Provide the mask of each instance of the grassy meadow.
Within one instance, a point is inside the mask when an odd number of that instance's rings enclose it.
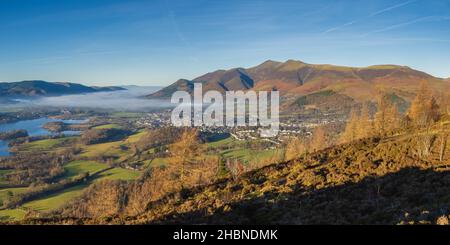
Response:
[[[103,180],[116,180],[129,181],[136,180],[146,168],[164,166],[173,162],[172,156],[168,155],[142,160],[131,156],[131,149],[134,144],[138,143],[141,138],[146,135],[146,130],[140,130],[135,133],[122,140],[111,142],[88,145],[83,144],[80,140],[80,136],[68,136],[59,138],[39,140],[22,144],[17,148],[21,153],[36,152],[57,152],[65,149],[69,147],[78,147],[80,151],[71,162],[67,163],[63,166],[63,173],[55,179],[55,183],[65,180],[70,181],[83,174],[89,173],[89,177],[85,181],[67,188],[46,194],[25,202],[13,209],[0,209],[0,220],[21,220],[29,211],[38,212],[49,212],[60,208],[76,198],[81,196],[88,187]],[[223,159],[238,159],[246,164],[250,163],[252,159],[260,161],[267,159],[272,159],[281,154],[276,150],[263,150],[259,151],[245,148],[245,142],[238,141],[231,137],[219,137],[209,142],[204,144],[204,156],[214,156],[218,155]],[[0,189],[0,203],[7,198],[15,195],[19,195],[27,192],[30,188],[24,187],[8,188]],[[130,168],[120,167],[120,163],[131,159],[134,161],[141,161],[139,170]],[[98,129],[104,129],[121,128],[122,126],[117,123],[110,123],[99,126],[93,128]],[[9,184],[4,176],[14,170],[0,170],[0,184]],[[108,157],[112,159],[111,165],[95,160],[100,157]],[[113,117],[120,117],[131,116],[125,113],[117,113]],[[156,149],[152,148],[144,152],[150,154],[154,153]]]

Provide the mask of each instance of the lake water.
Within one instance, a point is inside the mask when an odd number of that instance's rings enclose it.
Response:
[[[87,122],[86,120],[65,120],[46,118],[38,118],[40,119],[28,120],[24,120],[12,123],[0,124],[0,132],[4,132],[23,129],[27,131],[30,136],[38,136],[51,135],[52,133],[42,127],[44,125],[49,122],[62,122],[70,124],[79,124]],[[8,146],[8,142],[0,140],[0,156],[9,156]],[[81,133],[78,131],[65,131],[61,133],[63,133],[66,135],[76,135]]]

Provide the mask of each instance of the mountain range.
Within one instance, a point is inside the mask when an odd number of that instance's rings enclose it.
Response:
[[[126,90],[125,88],[119,87],[91,87],[75,83],[61,82],[49,82],[38,80],[29,80],[31,81],[9,82],[10,83],[4,82],[0,83],[0,97],[24,97],[53,96],[68,95],[88,93],[103,92],[111,91]]]
[[[279,90],[284,101],[290,101],[299,97],[325,91],[331,91],[335,94],[346,96],[356,101],[375,100],[377,93],[381,90],[392,93],[408,101],[413,98],[422,81],[427,81],[432,89],[438,92],[445,92],[450,91],[450,83],[449,79],[438,78],[424,72],[418,71],[406,66],[392,65],[378,65],[360,68],[331,65],[308,64],[300,61],[290,60],[283,62],[269,60],[252,68],[236,68],[228,70],[219,70],[203,75],[192,80],[182,79],[156,92],[146,96],[150,99],[167,99],[171,97],[172,93],[178,90],[192,92],[195,83],[202,83],[204,91],[215,90],[222,92],[237,90],[245,90],[252,89],[258,91],[264,90],[268,91]]]

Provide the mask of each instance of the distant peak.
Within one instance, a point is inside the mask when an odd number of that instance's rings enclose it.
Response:
[[[301,65],[305,65],[306,63],[297,60],[289,59],[288,61],[282,62],[272,60],[268,60],[253,68],[269,68],[283,66]]]
[[[280,67],[280,69],[287,71],[290,71],[298,69],[307,65],[306,63],[299,61],[290,59],[283,63],[282,64]]]
[[[231,70],[234,70],[238,72],[242,72],[240,73],[245,72],[245,68],[239,67]]]
[[[362,69],[382,69],[386,70],[393,69],[400,69],[402,68],[407,69],[411,69],[410,67],[397,65],[391,64],[382,64],[380,65],[374,65],[363,68],[359,68]]]
[[[282,64],[282,62],[280,62],[272,60],[266,60],[266,61],[252,68],[260,69],[263,68],[263,69],[266,68],[270,68],[278,66]]]
[[[306,64],[304,62],[297,60],[290,59],[285,62],[286,63],[297,63]]]
[[[266,60],[266,61],[261,64],[261,65],[265,65],[266,63],[266,65],[273,64],[281,64],[281,62],[272,60]]]

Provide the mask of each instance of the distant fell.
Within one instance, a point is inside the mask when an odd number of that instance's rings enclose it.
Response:
[[[67,95],[87,93],[102,92],[123,90],[127,90],[125,88],[112,86],[108,87],[91,87],[80,84],[75,83],[63,82],[50,82],[38,80],[29,80],[31,81],[10,82],[6,82],[0,83],[0,96],[10,97],[21,96],[54,96]]]
[[[383,90],[393,93],[408,101],[413,98],[422,81],[427,81],[433,91],[450,91],[450,83],[448,79],[438,78],[424,72],[416,70],[406,66],[392,65],[377,65],[359,68],[324,64],[309,64],[301,61],[293,60],[282,62],[268,60],[254,67],[248,68],[235,68],[228,70],[218,70],[198,77],[192,80],[182,79],[152,94],[146,96],[147,98],[158,99],[170,98],[173,92],[178,91],[192,92],[194,83],[198,82],[203,84],[204,91],[215,90],[222,92],[233,90],[247,90],[252,89],[258,91],[263,90],[267,91],[278,90],[284,98],[298,97],[323,91],[333,91],[339,94],[347,96],[357,101],[375,100],[377,94]]]

